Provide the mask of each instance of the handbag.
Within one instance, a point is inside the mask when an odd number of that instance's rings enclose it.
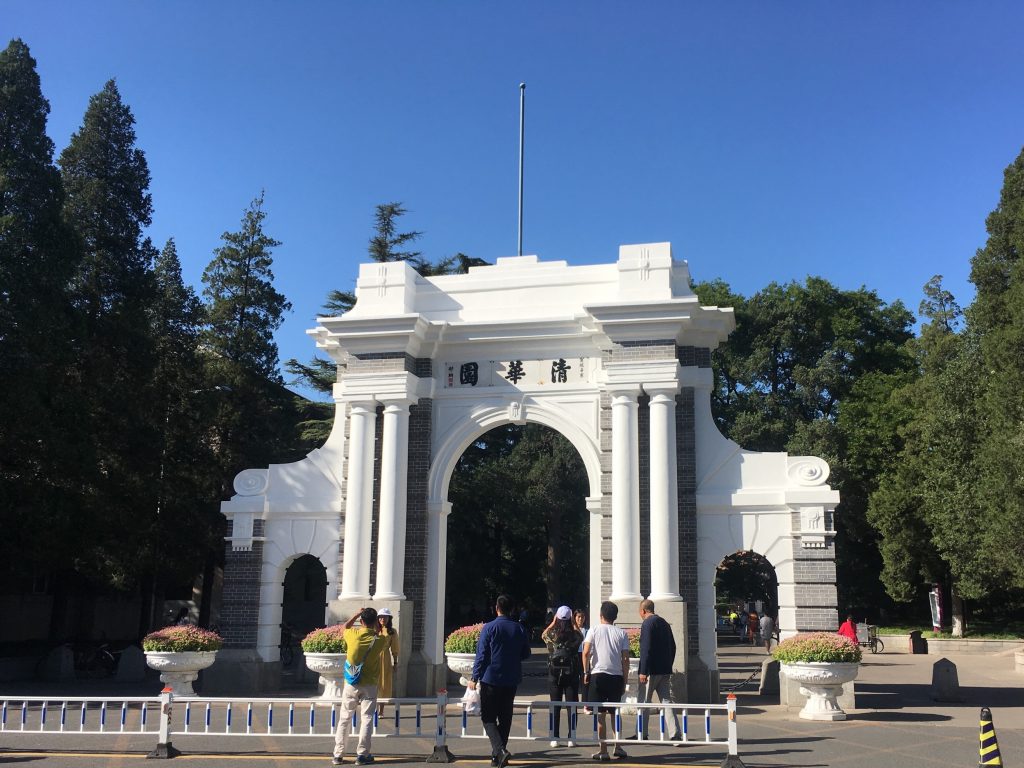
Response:
[[[467,715],[480,715],[480,699],[479,692],[475,689],[467,688],[461,700],[464,710]]]

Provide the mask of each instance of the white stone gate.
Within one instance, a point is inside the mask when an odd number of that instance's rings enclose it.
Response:
[[[832,514],[839,495],[826,485],[829,467],[818,458],[746,452],[719,434],[710,414],[711,352],[735,326],[731,309],[701,306],[690,288],[687,264],[673,261],[669,244],[624,245],[615,264],[574,267],[529,256],[501,259],[494,266],[472,267],[468,274],[423,278],[403,262],[361,265],[354,309],[340,318],[322,318],[310,333],[339,366],[335,428],[326,444],[298,463],[243,471],[235,481],[236,496],[221,505],[231,523],[222,614],[228,647],[212,687],[272,687],[277,671],[283,573],[296,557],[309,553],[322,560],[329,582],[325,621],[343,620],[361,605],[388,606],[396,615],[404,652],[398,687],[418,696],[443,683],[443,632],[449,480],[461,453],[484,432],[508,422],[544,424],[565,436],[581,455],[589,479],[591,616],[603,598],[620,603],[620,623],[636,624],[638,602],[648,595],[674,627],[679,649],[675,666],[693,701],[717,699],[714,594],[715,568],[724,556],[745,548],[766,556],[777,571],[782,632],[837,627]]]

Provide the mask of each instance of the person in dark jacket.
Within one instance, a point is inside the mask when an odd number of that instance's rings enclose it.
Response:
[[[670,688],[671,678],[676,652],[676,645],[671,627],[666,620],[655,613],[655,605],[653,601],[646,599],[640,603],[640,614],[642,621],[640,636],[639,679],[638,703],[652,703],[654,695],[657,694],[659,703],[673,703]],[[648,739],[649,720],[657,717],[657,711],[644,709],[643,714],[643,734],[638,733],[637,738]],[[681,739],[680,723],[677,713],[673,710],[672,717],[674,728],[671,740],[676,741]]]
[[[480,685],[480,713],[484,729],[491,743],[491,765],[503,768],[508,764],[511,753],[506,749],[512,722],[514,700],[517,688],[522,679],[522,661],[529,657],[531,653],[528,635],[523,627],[509,616],[512,606],[511,598],[501,594],[496,601],[497,618],[484,625],[478,641],[472,676],[469,686],[472,690]]]

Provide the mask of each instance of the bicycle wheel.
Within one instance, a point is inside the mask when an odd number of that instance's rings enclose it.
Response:
[[[873,654],[883,652],[884,650],[884,644],[879,638],[875,638],[871,646],[871,651]]]

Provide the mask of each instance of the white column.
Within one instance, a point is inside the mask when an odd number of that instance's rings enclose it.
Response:
[[[612,589],[611,600],[641,599],[640,585],[639,498],[639,468],[637,423],[638,389],[627,391],[620,390],[611,392],[612,402]]]
[[[649,455],[650,459],[650,537],[651,599],[657,601],[679,601],[679,561],[677,463],[674,392],[651,392],[650,397]]]
[[[374,401],[351,403],[349,416],[350,424],[346,504],[344,552],[341,599],[369,599],[369,566],[372,529],[373,451],[376,412]]]
[[[392,402],[385,405],[383,417],[381,465],[381,479],[377,550],[376,591],[373,600],[404,600],[404,572],[407,488],[409,404],[404,402]]]
[[[439,664],[444,662],[443,606],[445,599],[445,592],[447,552],[447,519],[452,509],[451,503],[446,501],[429,500],[427,507],[428,528],[427,535],[427,569],[425,603],[427,607],[424,620],[425,624],[424,653],[430,663]]]

